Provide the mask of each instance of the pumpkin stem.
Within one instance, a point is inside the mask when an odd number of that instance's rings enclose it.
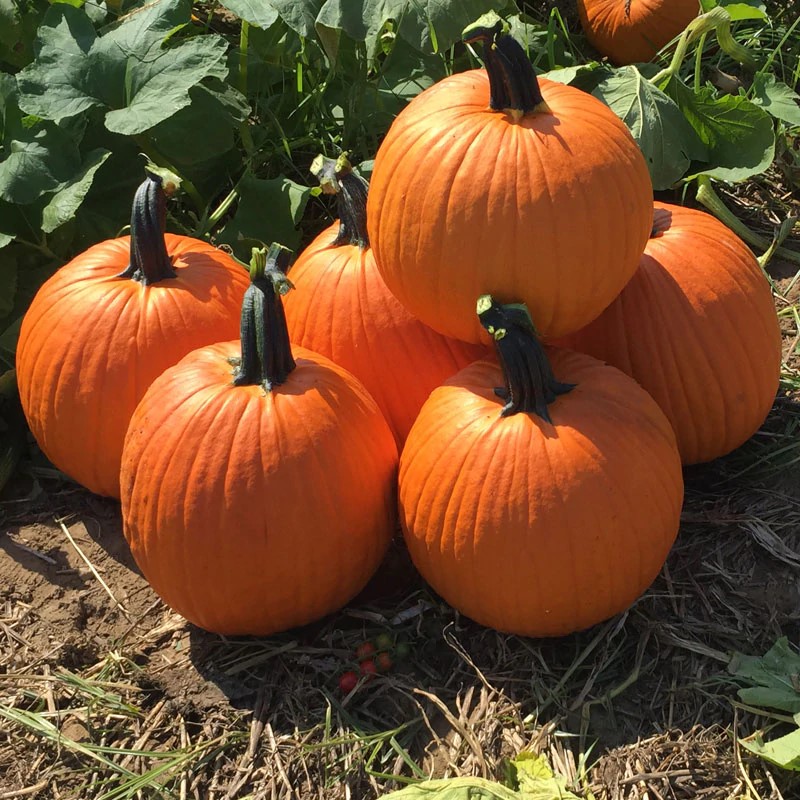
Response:
[[[234,375],[234,385],[261,385],[269,392],[273,387],[283,384],[296,366],[292,352],[286,320],[281,297],[294,287],[285,274],[288,267],[291,251],[279,244],[273,242],[268,251],[264,248],[253,248],[250,269],[251,284],[246,291],[243,302],[241,320],[241,361]]]
[[[362,249],[369,247],[366,214],[367,194],[369,185],[367,181],[353,172],[352,166],[345,152],[335,160],[319,154],[312,163],[309,171],[319,180],[323,193],[337,195],[337,211],[340,223],[338,233],[331,245],[338,247],[345,244],[356,245]]]
[[[467,43],[482,42],[484,63],[488,74],[490,86],[490,109],[506,112],[516,121],[529,113],[550,111],[543,98],[534,69],[524,49],[508,32],[508,25],[493,11],[480,17],[476,22],[464,29],[461,37]]]
[[[559,396],[572,390],[575,386],[557,381],[536,332],[527,307],[523,304],[497,304],[489,294],[478,298],[477,311],[481,325],[493,338],[507,386],[495,389],[496,394],[507,401],[501,412],[501,416],[508,416],[518,413],[534,413],[546,421],[552,423],[547,406]]]
[[[130,261],[128,266],[118,277],[136,280],[145,285],[151,285],[167,278],[175,278],[176,274],[164,240],[166,225],[166,196],[162,183],[162,177],[146,170],[146,178],[136,191],[132,207],[131,220]]]

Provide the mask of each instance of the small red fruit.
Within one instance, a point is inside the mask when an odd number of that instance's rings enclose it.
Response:
[[[358,683],[359,678],[357,673],[350,669],[342,674],[339,679],[339,688],[342,693],[346,694],[352,691]]]
[[[385,672],[391,669],[393,664],[392,660],[389,654],[385,652],[379,652],[376,657],[375,662],[376,660],[378,671]]]
[[[362,661],[360,660],[366,659],[374,655],[375,651],[375,647],[371,641],[366,641],[359,645],[355,652],[357,660]]]
[[[375,662],[370,658],[361,661],[359,665],[361,674],[367,677],[367,679],[371,679],[377,672],[377,668]]]

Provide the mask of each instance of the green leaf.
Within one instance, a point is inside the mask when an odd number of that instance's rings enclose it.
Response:
[[[108,109],[105,119],[107,130],[133,136],[148,130],[190,103],[189,89],[209,77],[223,79],[227,76],[226,58],[227,44],[223,38],[213,34],[194,37],[174,45],[164,46],[166,40],[190,20],[189,0],[159,0],[127,18],[99,39],[84,11],[62,4],[54,5],[44,19],[39,35],[39,51],[36,61],[17,75],[21,109],[46,119],[61,120],[98,106]]]
[[[772,116],[794,126],[800,126],[800,96],[786,84],[777,80],[773,74],[759,72],[754,76],[751,102],[763,108]]]
[[[268,28],[275,23],[279,16],[277,10],[264,0],[221,0],[220,4],[241,19],[246,21],[251,24],[264,29]]]
[[[369,50],[373,50],[378,35],[390,19],[396,22],[398,35],[418,50],[429,53],[441,52],[460,40],[463,29],[482,14],[491,10],[499,10],[507,6],[507,0],[407,0],[326,0],[316,19],[317,23],[332,28],[341,29],[354,40],[367,42]]]
[[[403,789],[384,796],[382,800],[521,800],[520,795],[498,783],[475,777],[458,778],[427,781],[411,785]],[[555,795],[551,800],[556,800]]]
[[[707,86],[695,93],[678,79],[672,78],[665,90],[675,101],[707,150],[707,167],[691,177],[701,174],[724,181],[735,182],[763,172],[773,160],[775,147],[774,125],[768,113],[742,96],[725,95],[715,96],[714,90]]]
[[[44,208],[42,214],[42,230],[46,233],[50,233],[75,216],[92,184],[95,174],[110,155],[110,151],[102,149],[96,149],[89,153],[80,171],[66,185],[53,195],[49,202]]]
[[[733,20],[752,19],[768,19],[764,2],[761,0],[722,0],[718,3],[717,0],[701,0],[701,12],[707,12],[716,7],[724,7],[728,12]]]
[[[306,38],[313,37],[315,32],[315,24],[325,0],[269,0],[269,4],[275,9],[286,24],[299,35]]]
[[[510,764],[512,776],[519,790],[521,800],[580,800],[575,794],[567,790],[565,777],[555,775],[546,757],[532,752],[521,752]]]
[[[627,66],[615,71],[595,88],[593,94],[607,104],[627,126],[643,152],[656,190],[666,189],[682,178],[692,161],[706,159],[706,150],[674,101],[644,78],[635,66]]]
[[[577,65],[553,70],[543,73],[540,77],[563,84],[576,86],[584,91],[592,92],[601,81],[613,75],[615,71],[606,65],[593,61],[586,64]]]
[[[11,129],[7,126],[4,148],[10,155],[0,164],[0,198],[12,203],[30,204],[46,192],[61,189],[79,168],[80,160],[77,147],[71,137],[62,128],[50,121],[28,118],[21,121]]]
[[[296,183],[283,176],[268,180],[260,179],[248,175],[240,183],[238,208],[233,218],[225,227],[218,239],[234,248],[243,260],[249,260],[250,248],[257,242],[265,243],[278,242],[295,250],[299,243],[301,233],[295,228],[303,213],[310,194],[310,188]]]
[[[566,780],[562,777],[554,774],[545,756],[523,751],[509,764],[510,780],[515,789],[480,778],[471,777],[426,781],[409,786],[401,790],[384,796],[383,800],[580,800],[576,795],[566,789]]]
[[[741,700],[750,705],[772,708],[793,713],[800,712],[800,654],[790,647],[786,636],[776,640],[775,645],[762,657],[745,655],[740,653],[734,653],[728,668],[730,673],[751,685],[739,689],[738,693]]]
[[[750,752],[784,769],[795,771],[800,771],[800,729],[770,741],[765,741],[759,736],[753,739],[740,739],[739,743]]]

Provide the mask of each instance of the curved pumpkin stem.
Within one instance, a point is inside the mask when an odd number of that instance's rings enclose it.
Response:
[[[164,241],[166,226],[166,197],[160,176],[146,171],[146,178],[136,191],[132,207],[131,222],[130,257],[129,265],[118,277],[133,279],[145,285],[151,285],[167,278],[175,278],[177,274],[174,269]]]
[[[575,385],[562,383],[556,380],[542,346],[537,336],[527,307],[522,304],[511,304],[503,305],[496,303],[490,295],[483,295],[478,299],[477,311],[481,324],[493,338],[506,382],[506,387],[494,389],[497,395],[507,401],[501,412],[502,417],[520,413],[535,413],[547,422],[552,423],[547,406],[559,396],[572,390]]]
[[[483,46],[483,56],[490,83],[490,108],[508,113],[514,120],[518,120],[529,113],[550,111],[543,98],[534,69],[524,49],[508,32],[508,26],[496,13],[490,12],[480,17],[476,22],[464,29],[461,37],[467,43],[481,42]]]
[[[261,385],[269,392],[273,387],[283,384],[296,366],[293,356],[281,297],[294,287],[285,274],[292,251],[274,242],[267,251],[263,248],[253,248],[250,272],[251,284],[246,291],[242,306],[241,325],[241,361],[234,375],[234,385]]]
[[[350,162],[344,153],[335,160],[320,154],[312,162],[310,171],[319,181],[324,194],[337,194],[337,211],[340,224],[338,233],[332,244],[337,247],[345,244],[356,245],[362,249],[369,247],[366,212],[368,184],[366,180],[354,173]]]

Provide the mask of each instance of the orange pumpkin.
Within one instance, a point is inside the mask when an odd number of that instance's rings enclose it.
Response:
[[[464,366],[491,353],[486,346],[471,345],[440,335],[414,318],[389,291],[376,268],[366,229],[367,182],[353,173],[346,157],[335,161],[319,157],[311,168],[320,179],[325,191],[337,194],[339,220],[324,231],[305,249],[291,269],[290,277],[297,290],[286,296],[285,305],[290,335],[293,342],[328,357],[360,379],[384,413],[400,449],[419,410],[433,389]]]
[[[650,396],[622,372],[590,357],[567,350],[540,348],[525,308],[495,305],[488,297],[478,301],[481,321],[495,338],[502,368],[484,360],[469,366],[431,393],[411,431],[400,459],[399,506],[404,535],[414,564],[435,590],[455,608],[480,623],[507,632],[532,636],[562,636],[599,622],[629,607],[657,575],[677,534],[683,493],[681,465],[670,424]]]
[[[255,256],[252,281],[242,308],[241,340],[215,344],[192,352],[154,381],[133,416],[125,442],[121,477],[124,532],[139,567],[156,592],[176,611],[203,628],[220,633],[265,635],[307,623],[341,607],[363,587],[381,561],[396,525],[395,491],[397,451],[389,428],[372,398],[353,376],[321,355],[290,345],[279,295],[290,287],[283,273],[288,251],[273,245],[266,265]]]
[[[599,99],[577,89],[537,78],[522,47],[502,31],[500,19],[492,26],[473,26],[465,36],[470,41],[483,41],[486,68],[449,76],[418,95],[395,119],[376,156],[367,208],[367,226],[378,267],[389,289],[418,319],[444,334],[472,342],[487,341],[474,315],[474,297],[489,292],[501,301],[523,300],[528,306],[539,333],[549,338],[576,330],[598,315],[616,296],[634,272],[652,225],[652,186],[645,160],[626,127]]]
[[[770,287],[751,251],[724,224],[704,212],[656,202],[653,232],[635,275],[620,295],[599,318],[582,330],[559,341],[564,346],[575,348],[612,364],[637,380],[655,398],[674,428],[683,461],[687,464],[709,461],[738,447],[760,427],[771,407],[778,388],[781,360],[781,336]]]
[[[226,254],[201,240],[165,233],[165,197],[160,178],[149,175],[135,195],[131,221],[131,236],[104,241],[89,248],[57,271],[37,293],[22,322],[16,360],[20,396],[27,421],[39,446],[55,466],[97,494],[119,497],[119,472],[123,441],[132,412],[152,381],[189,351],[207,343],[236,336],[240,306],[248,285],[247,272]]]
[[[590,43],[602,54],[618,65],[650,61],[660,49],[681,33],[684,29],[699,13],[699,0],[578,0],[578,9],[581,25]]]

